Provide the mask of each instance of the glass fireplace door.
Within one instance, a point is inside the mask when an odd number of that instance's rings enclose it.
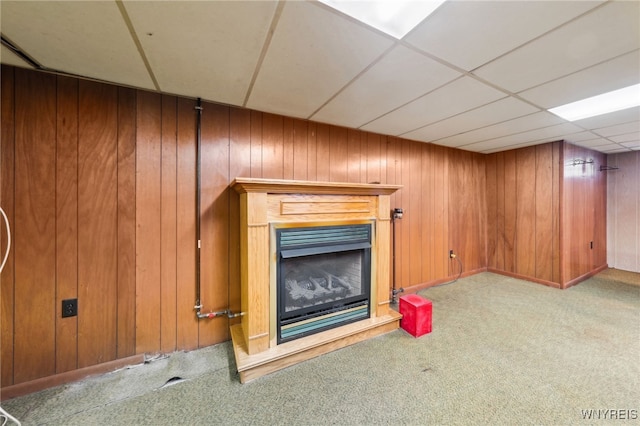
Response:
[[[278,307],[278,342],[280,343],[369,317],[371,266],[371,224],[364,225],[348,225],[325,227],[288,228],[276,230],[278,252],[277,293]]]

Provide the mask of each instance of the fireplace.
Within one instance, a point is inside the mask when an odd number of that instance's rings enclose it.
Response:
[[[310,226],[291,228],[276,228],[275,233],[277,252],[277,342],[282,343],[370,317],[371,256],[372,224],[362,224],[331,226]]]
[[[240,272],[241,320],[230,327],[237,369],[243,383],[305,360],[358,342],[397,329],[401,316],[390,308],[390,195],[401,187],[395,185],[236,178],[231,187],[239,194],[240,214]]]

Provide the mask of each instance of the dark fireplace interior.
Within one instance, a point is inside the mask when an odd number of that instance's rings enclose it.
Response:
[[[370,317],[371,247],[371,224],[359,224],[357,225],[322,226],[276,229],[277,253],[277,261],[278,344]]]

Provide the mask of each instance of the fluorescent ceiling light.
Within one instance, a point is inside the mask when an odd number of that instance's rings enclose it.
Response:
[[[337,10],[398,39],[403,37],[442,4],[446,0],[318,0],[321,2]]]
[[[591,117],[621,110],[633,107],[640,106],[640,83],[632,86],[595,96],[571,103],[557,107],[549,109],[550,112],[563,118],[569,121],[575,121]]]

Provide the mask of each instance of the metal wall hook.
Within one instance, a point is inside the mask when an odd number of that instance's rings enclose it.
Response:
[[[582,160],[584,159],[574,159],[571,164],[571,165],[575,166],[578,165],[591,164],[595,163],[593,159]]]

